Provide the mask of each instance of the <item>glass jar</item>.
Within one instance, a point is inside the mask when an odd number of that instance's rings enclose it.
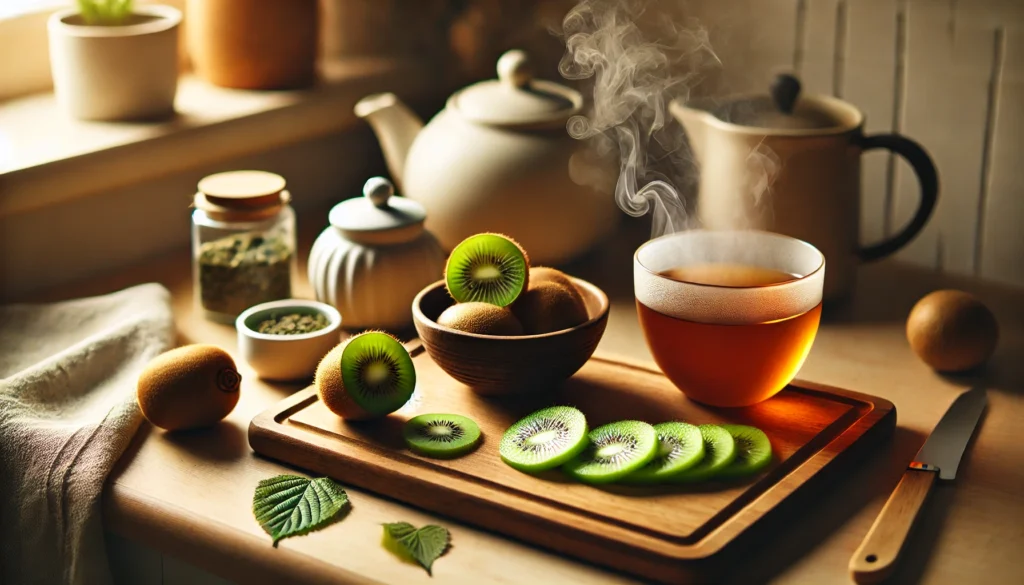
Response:
[[[293,281],[297,272],[295,218],[285,180],[277,174],[259,171],[235,171],[210,175],[199,182],[192,217],[193,284],[196,306],[207,319],[231,324],[239,313],[252,306],[269,301],[291,298]]]

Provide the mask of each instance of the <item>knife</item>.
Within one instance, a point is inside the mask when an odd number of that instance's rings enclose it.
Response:
[[[892,572],[908,535],[937,477],[945,481],[954,480],[961,457],[987,403],[986,391],[982,388],[975,388],[958,396],[943,416],[904,474],[849,563],[849,570],[855,582],[862,585],[881,582]]]

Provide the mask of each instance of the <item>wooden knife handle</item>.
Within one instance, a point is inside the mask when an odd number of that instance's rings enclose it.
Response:
[[[891,574],[905,542],[934,483],[938,472],[909,469],[904,474],[898,485],[886,503],[863,541],[851,559],[849,565],[849,570],[854,581],[861,585],[880,583]]]

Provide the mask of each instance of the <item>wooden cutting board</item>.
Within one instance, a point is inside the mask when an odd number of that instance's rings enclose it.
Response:
[[[549,395],[512,398],[481,397],[448,376],[429,357],[418,341],[407,344],[417,369],[417,389],[409,404],[383,420],[349,424],[325,409],[310,386],[255,417],[249,427],[249,443],[257,453],[448,516],[540,546],[651,579],[673,582],[704,572],[759,538],[769,537],[766,528],[800,520],[800,499],[819,491],[855,457],[887,437],[895,427],[895,406],[883,399],[827,386],[795,382],[770,400],[744,409],[713,409],[687,400],[659,371],[639,365],[595,357],[561,387]],[[532,477],[504,465],[496,450],[504,429],[524,415],[551,404],[575,405],[585,413],[591,428],[620,419],[638,419],[654,423],[679,419],[697,424],[726,422],[755,425],[765,431],[772,443],[776,461],[763,473],[743,481],[676,487],[587,486],[569,480],[556,470]],[[463,414],[478,422],[484,438],[479,450],[456,460],[434,460],[406,451],[400,434],[403,423],[413,415],[438,412]]]

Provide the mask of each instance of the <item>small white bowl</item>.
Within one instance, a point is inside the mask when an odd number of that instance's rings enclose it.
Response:
[[[244,311],[236,319],[236,325],[239,353],[260,378],[272,380],[298,380],[312,378],[320,361],[340,340],[341,314],[333,307],[324,303],[308,300],[288,299],[258,304]],[[327,327],[314,332],[292,335],[267,334],[259,333],[255,328],[274,313],[281,314],[287,312],[294,312],[306,314],[324,314],[329,322]]]

